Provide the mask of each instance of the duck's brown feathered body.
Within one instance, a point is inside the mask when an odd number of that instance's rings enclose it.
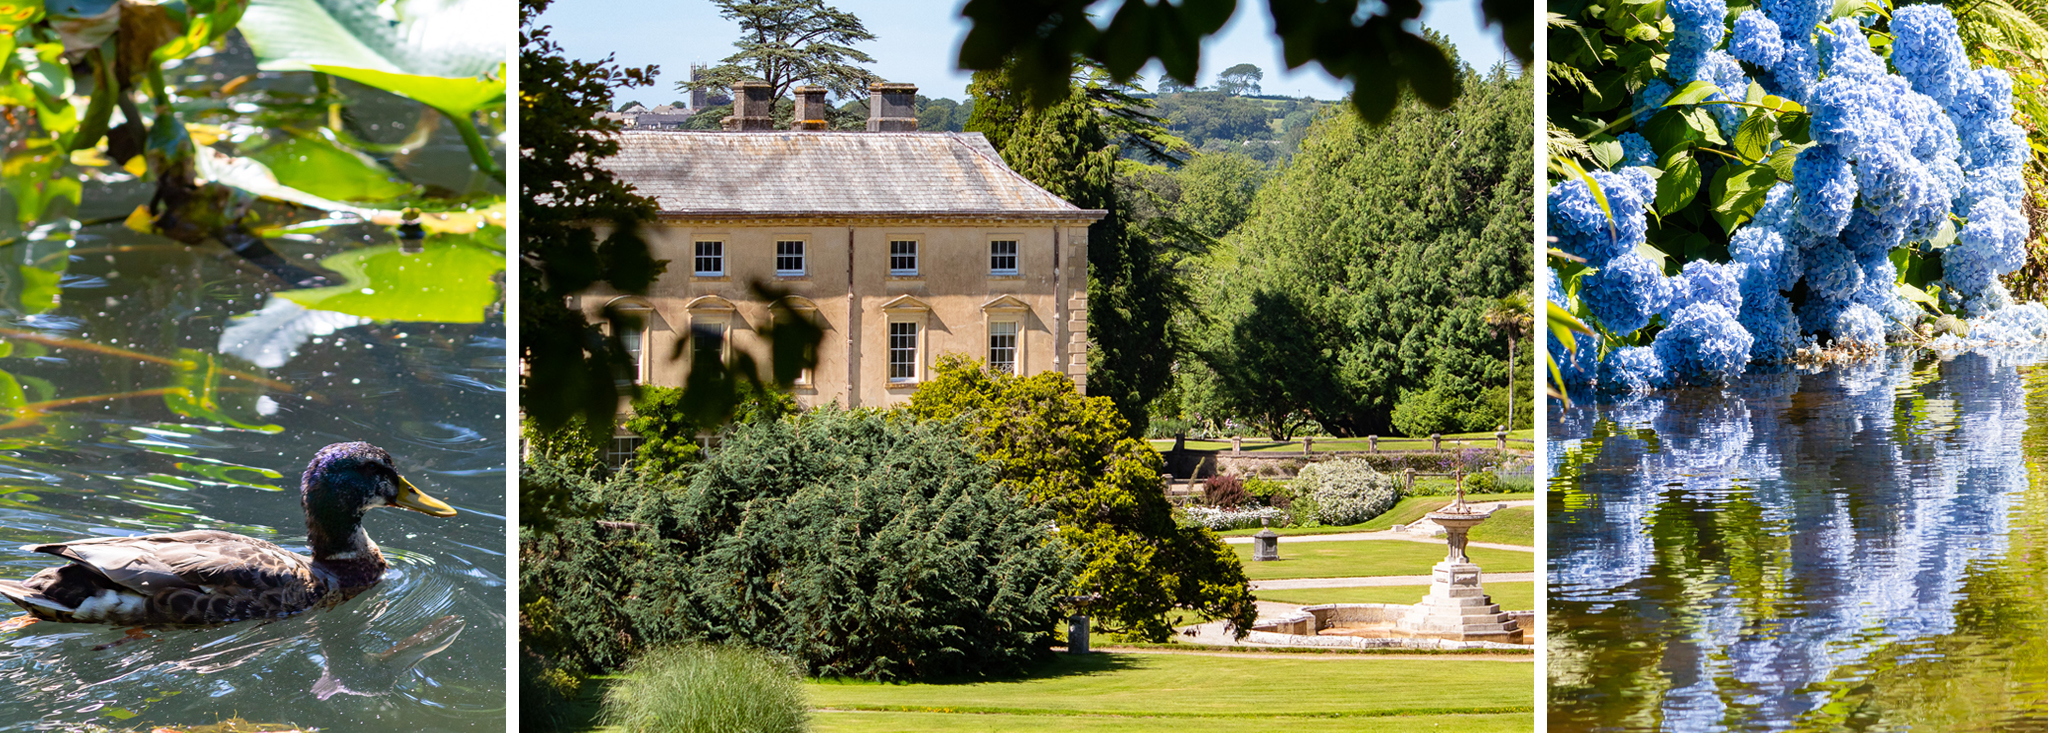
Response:
[[[203,530],[133,537],[100,538],[23,547],[27,551],[46,553],[71,561],[66,565],[46,569],[25,581],[0,580],[0,594],[45,621],[131,625],[210,624],[286,616],[350,597],[376,583],[388,567],[382,553],[359,526],[364,512],[378,506],[397,506],[448,517],[455,511],[415,489],[391,468],[389,454],[365,443],[343,443],[320,451],[302,478],[302,504],[307,513],[312,557],[299,555],[266,541],[219,531]]]

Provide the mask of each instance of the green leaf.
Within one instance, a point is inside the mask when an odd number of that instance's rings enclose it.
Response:
[[[420,102],[455,117],[466,117],[480,109],[501,103],[506,93],[505,83],[495,78],[483,79],[400,74],[377,70],[315,64],[314,70],[349,79]]]
[[[1718,123],[1709,110],[1699,107],[1691,107],[1679,112],[1680,117],[1699,137],[1704,143],[1717,146],[1726,145],[1726,140],[1722,137]]]
[[[1810,128],[1811,115],[1804,112],[1779,112],[1778,117],[1778,127],[1781,137],[1788,143],[1804,144],[1811,143]]]
[[[0,412],[14,413],[28,403],[22,386],[12,374],[4,371],[0,371]]]
[[[184,416],[266,433],[283,432],[282,426],[257,422],[260,418],[256,411],[257,391],[244,388],[240,380],[225,373],[215,354],[189,349],[178,349],[177,357],[184,363],[173,373],[173,391],[165,394],[166,406],[172,411]],[[223,383],[232,380],[236,382],[232,389],[224,388]]]
[[[275,293],[307,308],[336,312],[387,321],[481,323],[486,309],[499,299],[496,277],[506,266],[503,253],[468,243],[467,237],[429,237],[422,254],[403,254],[395,244],[360,249],[324,258],[320,264],[346,277],[344,285]]]
[[[1764,158],[1776,133],[1777,123],[1775,116],[1765,111],[1756,111],[1743,120],[1737,132],[1734,144],[1737,154],[1752,162]]]
[[[1709,81],[1695,81],[1690,83],[1664,102],[1663,107],[1673,107],[1696,104],[1722,91],[1719,87]]]
[[[413,193],[414,187],[397,179],[374,161],[358,152],[344,148],[329,138],[313,134],[284,133],[282,140],[245,154],[248,158],[262,163],[273,173],[280,184],[305,191],[319,197],[348,201],[382,201]]]
[[[1753,164],[1744,166],[1726,165],[1716,174],[1710,186],[1711,212],[1717,222],[1730,234],[1742,223],[1748,220],[1762,205],[1771,187],[1777,184],[1776,170],[1766,164]]]
[[[316,64],[418,76],[470,78],[485,75],[504,61],[506,33],[513,28],[512,5],[494,0],[398,0],[388,4],[375,0],[253,0],[239,26],[264,71],[311,70]]]
[[[1610,169],[1620,162],[1624,153],[1623,149],[1618,139],[1610,135],[1602,134],[1586,141],[1594,162],[1599,168]]]
[[[1780,180],[1789,181],[1793,179],[1793,169],[1798,155],[1806,149],[1812,147],[1812,143],[1798,145],[1787,144],[1772,152],[1766,162],[1771,166]]]
[[[1675,150],[1693,146],[1705,139],[1682,115],[1680,110],[1665,110],[1655,114],[1645,123],[1641,125],[1641,133],[1660,155],[1668,155]]]
[[[20,297],[23,309],[30,314],[40,314],[54,309],[60,303],[62,270],[47,270],[31,265],[21,265],[18,270],[22,280],[22,290]]]
[[[1662,175],[1658,178],[1654,209],[1661,216],[1667,216],[1689,205],[1695,198],[1702,182],[1703,173],[1690,149],[1680,149],[1666,156]]]
[[[1560,160],[1573,174],[1587,185],[1591,194],[1600,206],[1607,221],[1611,223],[1614,217],[1600,184],[1575,162],[1568,158],[1564,158]]]

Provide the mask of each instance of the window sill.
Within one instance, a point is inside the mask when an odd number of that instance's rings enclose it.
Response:
[[[1023,276],[1016,272],[992,272],[988,275],[990,280],[1024,280]]]
[[[807,273],[789,273],[777,272],[775,276],[779,281],[807,281],[810,279]]]
[[[729,276],[722,274],[712,274],[694,273],[691,277],[692,281],[721,282],[726,282],[730,280]]]

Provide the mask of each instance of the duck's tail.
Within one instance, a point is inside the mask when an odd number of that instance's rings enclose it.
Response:
[[[41,590],[32,588],[20,581],[0,579],[0,595],[6,598],[38,618],[49,620],[63,620],[77,610],[48,597]]]

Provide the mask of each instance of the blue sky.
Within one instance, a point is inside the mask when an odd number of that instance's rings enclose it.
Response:
[[[658,65],[662,73],[657,85],[622,91],[618,101],[638,101],[650,106],[687,98],[673,86],[686,77],[691,63],[713,64],[734,52],[732,42],[738,35],[738,24],[721,18],[711,2],[660,0],[558,0],[542,18],[554,28],[553,36],[572,58],[591,60],[613,53],[626,66]],[[855,14],[877,38],[856,46],[876,59],[869,68],[888,81],[916,83],[925,96],[962,99],[971,74],[956,68],[957,49],[969,25],[958,13],[963,0],[827,0],[827,4]],[[1285,67],[1264,1],[1240,0],[1237,12],[1222,32],[1204,41],[1200,84],[1213,84],[1217,73],[1238,63],[1254,63],[1265,72],[1263,92],[1335,100],[1348,91],[1348,84],[1332,77],[1313,64],[1288,72]],[[1496,28],[1482,28],[1477,0],[1426,0],[1423,22],[1452,38],[1465,62],[1481,70],[1507,57]],[[1158,72],[1157,64],[1145,72],[1149,89]]]

